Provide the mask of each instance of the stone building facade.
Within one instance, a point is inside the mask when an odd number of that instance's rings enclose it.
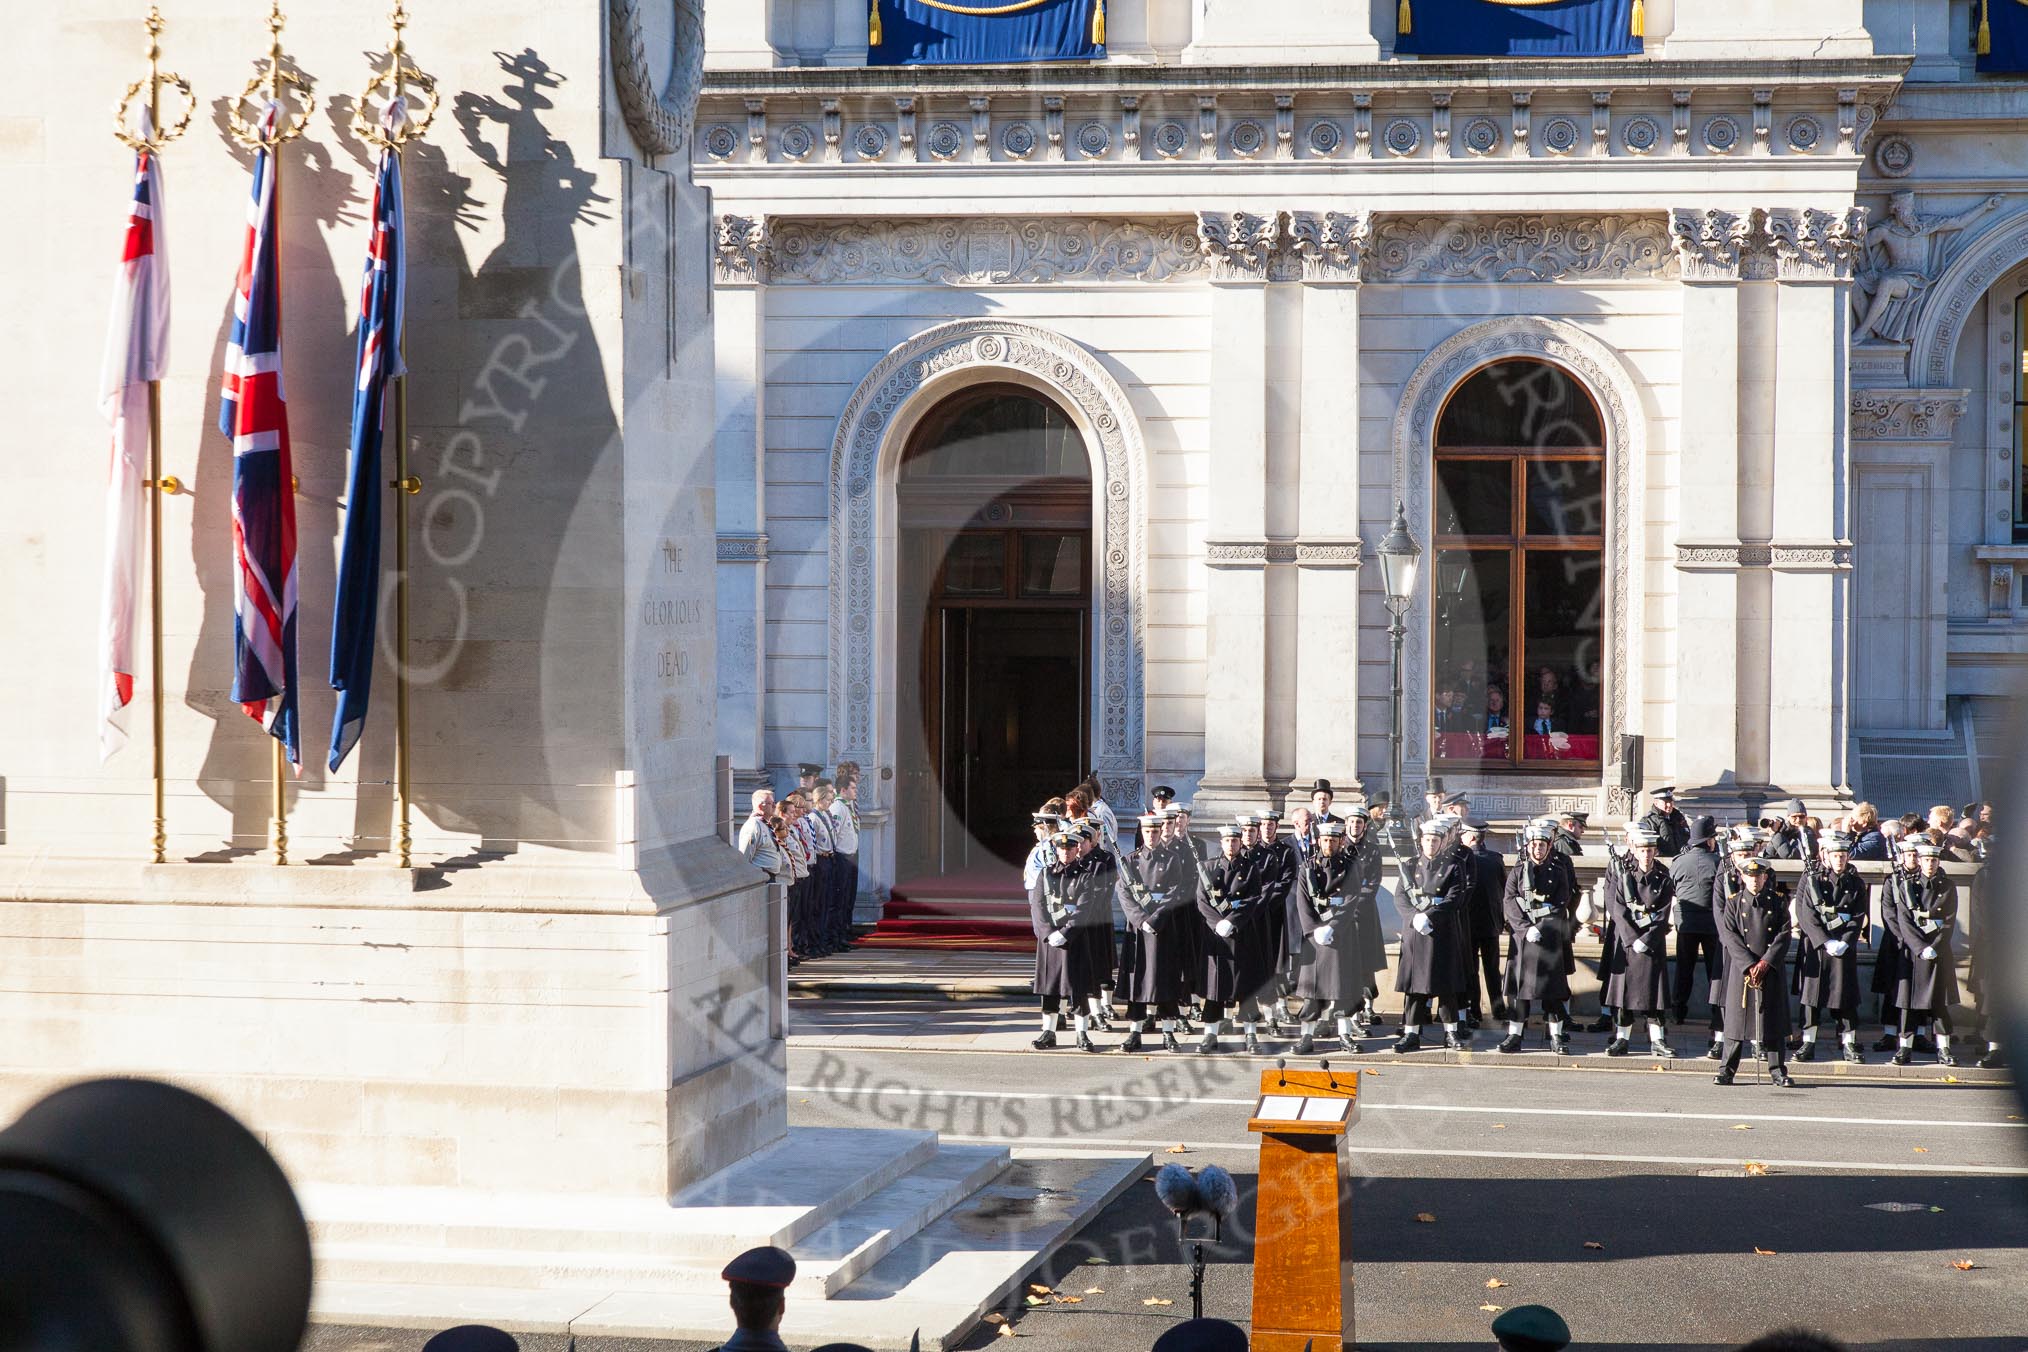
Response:
[[[1389,786],[1389,622],[1373,550],[1399,501],[1425,554],[1405,637],[1404,789],[1438,775],[1497,818],[1570,805],[1611,818],[1661,782],[1718,806],[1794,792],[1816,804],[1919,792],[1925,803],[1977,792],[1980,702],[2005,695],[2028,653],[2020,565],[2028,555],[2018,420],[2028,265],[2028,146],[1999,131],[2028,108],[2028,86],[1974,70],[1974,6],[1942,0],[1833,0],[1808,6],[1648,0],[1641,56],[1422,61],[1394,54],[1396,4],[1111,0],[1104,60],[1035,66],[869,67],[863,4],[779,0],[712,17],[693,168],[716,214],[720,750],[750,776],[849,757],[864,765],[868,880],[980,863],[960,845],[1024,821],[1032,789],[1006,773],[1008,728],[1056,716],[1123,807],[1163,781],[1216,812],[1304,791],[1315,776],[1369,798]],[[951,600],[959,538],[1063,518],[987,483],[973,511],[938,517],[907,470],[970,389],[1033,399],[1074,430],[1089,467],[1075,680]],[[1509,473],[1469,416],[1472,380],[1547,372],[1586,434],[1534,446]],[[1535,568],[1534,501],[1545,455],[1562,478],[1556,567]],[[1514,525],[1469,525],[1480,481],[1512,486]],[[1514,724],[1485,741],[1485,687],[1498,684]],[[1034,578],[1024,535],[989,575]],[[1535,731],[1541,665],[1557,695]]]

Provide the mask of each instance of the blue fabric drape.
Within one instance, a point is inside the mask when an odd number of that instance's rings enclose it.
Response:
[[[880,41],[869,48],[868,65],[942,65],[1095,60],[1105,57],[1105,45],[1093,41],[1094,11],[1100,0],[1044,0],[1041,4],[997,14],[958,14],[914,0],[877,0],[880,19]],[[1020,0],[953,0],[970,8],[992,8]]]
[[[1460,57],[1617,56],[1641,54],[1643,39],[1632,32],[1633,0],[1556,0],[1547,4],[1510,5],[1491,0],[1411,0],[1411,31],[1397,34],[1395,52],[1402,55]]]
[[[2028,7],[2015,0],[1987,0],[1985,18],[1989,35],[1989,51],[1976,56],[1976,69],[1983,73],[2015,74],[2028,73]],[[1979,23],[1981,15],[1976,3],[1971,14],[1974,25]]]

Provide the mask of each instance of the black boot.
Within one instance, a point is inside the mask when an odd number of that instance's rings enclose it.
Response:
[[[1953,1053],[1947,1052],[1940,1052],[1938,1056],[1938,1064],[1947,1067],[1954,1067],[1958,1065],[1957,1059]]]
[[[1722,1066],[1720,1070],[1713,1076],[1714,1084],[1722,1086],[1728,1086],[1734,1083],[1735,1070],[1729,1066]]]
[[[1078,1032],[1076,1043],[1079,1049],[1088,1053],[1095,1053],[1100,1050],[1090,1037],[1089,1030]]]
[[[1780,1088],[1794,1088],[1794,1082],[1787,1069],[1785,1064],[1777,1064],[1771,1067],[1769,1074],[1770,1080],[1773,1085]]]
[[[1553,1055],[1566,1056],[1571,1054],[1571,1048],[1567,1037],[1557,1036],[1551,1036],[1549,1047]]]
[[[1676,1054],[1671,1045],[1665,1041],[1652,1041],[1650,1055],[1655,1058],[1668,1059],[1675,1059]]]
[[[1843,1045],[1843,1059],[1850,1064],[1863,1064],[1863,1057],[1856,1044],[1857,1043]]]
[[[2001,1050],[1996,1047],[1992,1047],[1982,1056],[1976,1064],[1980,1069],[2005,1069],[2006,1062]]]
[[[1611,1018],[1602,1016],[1593,1023],[1581,1026],[1579,1031],[1592,1032],[1610,1032],[1614,1030],[1615,1026]]]
[[[1129,1032],[1126,1038],[1120,1045],[1120,1050],[1124,1053],[1139,1053],[1142,1049],[1142,1041],[1140,1028],[1136,1027]]]
[[[1308,1056],[1314,1054],[1315,1048],[1313,1040],[1310,1034],[1306,1032],[1300,1035],[1293,1053],[1298,1056]]]
[[[1906,1066],[1910,1064],[1912,1059],[1912,1049],[1905,1047],[1898,1047],[1891,1059],[1891,1063],[1897,1066]]]
[[[1893,1031],[1887,1031],[1873,1044],[1871,1049],[1875,1051],[1892,1051],[1898,1049],[1898,1037]]]
[[[1163,1033],[1163,1049],[1168,1052],[1180,1052],[1182,1049],[1174,1030],[1164,1028]]]
[[[1058,1045],[1056,1034],[1050,1030],[1045,1030],[1032,1040],[1031,1045],[1034,1049],[1042,1050],[1053,1049]]]
[[[1523,1042],[1523,1035],[1510,1033],[1496,1047],[1497,1052],[1503,1054],[1514,1054],[1521,1050]]]
[[[1464,1050],[1469,1049],[1470,1042],[1468,1033],[1461,1037],[1454,1026],[1446,1026],[1445,1035],[1445,1048],[1451,1050]]]
[[[1605,1050],[1605,1054],[1610,1057],[1623,1057],[1629,1054],[1629,1041],[1625,1038],[1616,1036],[1608,1045]]]
[[[1706,1059],[1718,1060],[1722,1058],[1723,1053],[1721,1040],[1712,1040],[1705,1054]]]
[[[1421,1050],[1421,1041],[1419,1032],[1405,1032],[1401,1038],[1393,1045],[1392,1050],[1394,1054],[1405,1054]]]
[[[1813,1062],[1816,1057],[1816,1040],[1806,1040],[1794,1054],[1793,1059],[1800,1062]]]
[[[1257,1035],[1249,1028],[1244,1035],[1244,1051],[1250,1055],[1258,1055],[1260,1051],[1260,1045]]]
[[[1200,1042],[1197,1049],[1199,1053],[1213,1054],[1221,1051],[1216,1034],[1207,1029]]]

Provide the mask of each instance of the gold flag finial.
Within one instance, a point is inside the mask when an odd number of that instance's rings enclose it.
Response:
[[[1094,6],[1091,37],[1094,45],[1104,45],[1106,41],[1106,25],[1105,0],[1094,0]]]
[[[1631,35],[1635,37],[1645,37],[1645,15],[1644,0],[1633,0],[1631,9],[1630,28]]]
[[[144,23],[148,36],[147,54],[148,72],[146,76],[129,84],[116,104],[114,134],[121,142],[138,151],[153,151],[182,136],[196,107],[189,83],[173,71],[160,69],[160,36],[166,27],[158,8],[152,6]],[[174,87],[183,99],[183,110],[172,126],[162,126],[161,92],[164,86]],[[134,100],[146,90],[143,118],[138,133],[130,128]]]
[[[1989,0],[1980,0],[1978,24],[1975,39],[1975,55],[1990,55],[1991,44],[1989,17]]]
[[[268,54],[227,114],[230,134],[247,147],[272,149],[303,134],[314,109],[313,80],[287,68],[281,38],[285,22],[278,0],[272,0],[267,23],[271,37]],[[258,95],[260,111],[251,122],[243,116],[243,107]],[[278,105],[272,127],[266,127],[265,109],[268,104]],[[300,103],[300,111],[292,113],[289,106],[292,97]]]
[[[1411,34],[1413,30],[1410,0],[1399,0],[1397,15],[1397,36]]]
[[[395,149],[425,134],[436,113],[439,101],[435,78],[419,69],[407,56],[403,32],[408,20],[404,0],[397,0],[388,18],[392,29],[386,60],[375,65],[373,74],[356,103],[351,125],[355,133],[378,146]],[[375,96],[385,91],[386,97],[381,114],[373,112]],[[398,113],[393,110],[395,103],[402,106]]]
[[[883,41],[883,32],[879,9],[879,0],[869,0],[869,46],[880,46]]]

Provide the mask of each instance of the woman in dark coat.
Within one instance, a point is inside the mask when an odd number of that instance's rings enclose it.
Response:
[[[1457,996],[1466,988],[1467,909],[1471,884],[1471,852],[1461,844],[1444,845],[1455,819],[1437,815],[1422,822],[1418,831],[1421,854],[1409,869],[1409,894],[1399,899],[1408,922],[1402,932],[1396,990],[1406,997],[1402,1036],[1392,1048],[1401,1055],[1421,1049],[1420,1029],[1434,1003],[1439,1020],[1446,1025],[1446,1047],[1466,1047],[1470,1039],[1461,1008],[1453,1008]]]
[[[1511,937],[1505,982],[1510,1017],[1507,1034],[1496,1050],[1507,1055],[1521,1050],[1531,1001],[1540,1002],[1548,1027],[1551,1052],[1564,1055],[1569,1049],[1565,1034],[1573,947],[1577,926],[1575,918],[1575,874],[1568,857],[1553,849],[1554,826],[1539,821],[1526,829],[1521,860],[1508,873],[1502,901],[1503,914]]]
[[[1813,1061],[1823,1009],[1834,1014],[1845,1061],[1858,1064],[1862,1059],[1857,1047],[1856,1016],[1862,993],[1858,952],[1869,917],[1866,882],[1848,862],[1854,838],[1844,833],[1828,832],[1820,839],[1820,867],[1806,871],[1799,885],[1797,915],[1801,938],[1796,966],[1803,1023],[1802,1044],[1796,1060]]]
[[[1628,828],[1631,856],[1615,856],[1605,874],[1606,918],[1617,940],[1607,964],[1606,987],[1602,1002],[1615,1012],[1615,1037],[1606,1050],[1608,1056],[1626,1056],[1635,1018],[1646,1017],[1652,1056],[1674,1057],[1666,1041],[1665,1014],[1669,1007],[1669,975],[1667,953],[1674,885],[1668,869],[1659,862],[1659,835],[1643,826]]]
[[[1790,1012],[1781,976],[1792,937],[1789,892],[1774,882],[1766,859],[1748,856],[1740,862],[1741,884],[1717,917],[1720,941],[1726,953],[1723,1001],[1725,1042],[1724,1059],[1713,1081],[1721,1085],[1732,1085],[1745,1043],[1753,1040],[1770,1063],[1770,1080],[1780,1088],[1793,1084],[1785,1065]]]
[[[1301,945],[1296,964],[1295,996],[1303,1001],[1298,1016],[1300,1035],[1296,1055],[1308,1055],[1314,1050],[1314,1033],[1327,1005],[1335,1006],[1338,1038],[1344,1051],[1355,1051],[1357,1035],[1351,1014],[1363,998],[1366,973],[1359,968],[1355,896],[1358,885],[1358,862],[1348,848],[1344,822],[1330,819],[1319,826],[1316,849],[1299,866],[1292,915],[1300,931]]]
[[[1899,1046],[1893,1059],[1895,1065],[1908,1065],[1914,1047],[1916,1026],[1926,1018],[1934,1022],[1939,1063],[1948,1066],[1957,1064],[1951,1049],[1951,1007],[1957,1000],[1955,957],[1952,947],[1956,926],[1958,902],[1956,884],[1940,867],[1939,848],[1925,839],[1915,844],[1917,872],[1899,887],[1891,919],[1902,948],[1895,998],[1900,1014]]]
[[[1092,958],[1097,949],[1088,939],[1096,918],[1086,907],[1091,894],[1076,854],[1078,843],[1075,833],[1064,831],[1050,838],[1057,859],[1039,873],[1028,895],[1033,931],[1037,940],[1036,969],[1032,989],[1040,997],[1043,1030],[1031,1045],[1037,1049],[1055,1048],[1065,1000],[1071,1004],[1079,1048],[1096,1051],[1089,1035],[1090,1016],[1085,1002],[1098,991],[1099,968]],[[1108,902],[1104,919],[1111,919]]]

